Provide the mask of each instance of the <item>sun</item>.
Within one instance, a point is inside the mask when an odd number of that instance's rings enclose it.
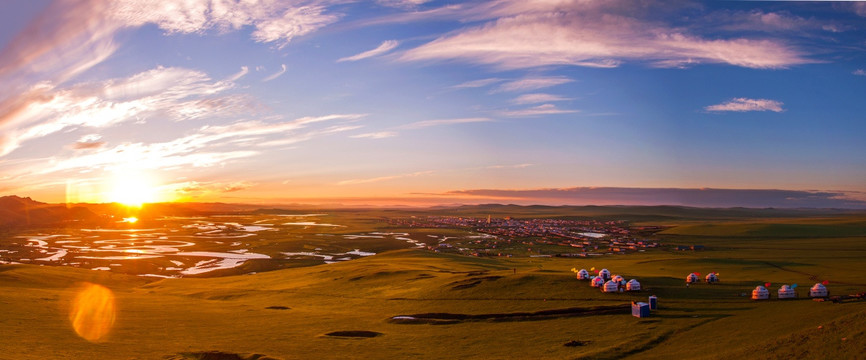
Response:
[[[116,202],[127,206],[136,207],[140,207],[145,203],[152,203],[158,201],[158,194],[157,187],[150,176],[146,173],[135,171],[123,171],[115,173],[112,180],[110,193],[109,191],[107,201]]]

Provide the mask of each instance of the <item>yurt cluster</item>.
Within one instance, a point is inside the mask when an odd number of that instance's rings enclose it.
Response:
[[[777,298],[781,300],[798,298],[798,295],[795,289],[797,288],[797,284],[789,285],[785,284],[780,287],[777,292]],[[824,283],[817,283],[809,289],[809,297],[816,299],[823,299],[829,297],[829,292]],[[767,282],[764,286],[758,285],[751,293],[751,300],[766,300],[770,299],[770,291],[767,289],[772,285]]]
[[[595,270],[595,268],[579,270],[572,268],[578,280],[589,281],[591,287],[599,288],[603,293],[632,292],[637,292],[641,290],[641,285],[635,278],[627,281],[621,275],[612,275],[608,269]],[[685,279],[687,287],[693,284],[704,282],[709,285],[720,283],[720,278],[718,272],[711,272],[702,277],[700,272],[694,272],[687,275]],[[657,300],[656,296],[650,296],[649,303],[637,302],[632,302],[632,314],[637,317],[644,317],[649,316],[649,311],[657,309]],[[830,296],[826,286],[829,282],[825,281],[821,283],[817,283],[809,289],[809,297],[816,299],[826,299]],[[785,284],[778,288],[776,295],[779,300],[799,298],[796,290],[797,284],[789,285]],[[751,300],[769,300],[771,283],[766,283],[762,286],[757,286],[751,293]],[[593,276],[590,271],[597,272]]]
[[[590,281],[590,286],[598,288],[603,292],[610,293],[627,291],[632,292],[641,291],[641,285],[637,280],[633,279],[626,281],[625,278],[619,275],[611,275],[611,272],[607,269],[600,269],[595,276],[591,275],[590,272],[585,269],[576,270],[575,268],[571,270],[576,273],[577,280]]]

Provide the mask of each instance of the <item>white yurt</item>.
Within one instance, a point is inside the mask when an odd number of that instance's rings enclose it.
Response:
[[[608,292],[618,292],[619,288],[619,284],[613,281],[608,281],[606,282],[605,282],[602,288],[602,291],[607,293]]]
[[[719,279],[717,274],[713,272],[706,275],[705,280],[708,284],[719,282]]]
[[[827,289],[824,285],[820,283],[816,283],[816,284],[812,286],[809,293],[811,298],[816,298],[827,297],[829,294]]]
[[[609,270],[607,269],[603,269],[599,271],[598,275],[604,279],[605,280],[610,280],[611,278],[611,274]]]
[[[604,279],[600,278],[602,277],[594,276],[596,277],[592,277],[591,282],[591,286],[594,287],[602,287],[604,284]]]
[[[781,299],[791,299],[796,298],[796,294],[795,290],[788,285],[783,285],[779,288],[778,293],[778,298]]]
[[[634,279],[632,279],[627,282],[626,286],[626,290],[629,291],[639,291],[641,290],[641,286],[639,282]]]
[[[769,291],[763,286],[757,286],[752,292],[751,299],[754,300],[764,300],[769,299]]]
[[[590,278],[589,272],[585,269],[582,269],[578,271],[577,275],[577,279],[580,280],[589,280]]]
[[[686,282],[687,284],[696,283],[699,281],[699,277],[694,273],[690,273],[686,278]]]

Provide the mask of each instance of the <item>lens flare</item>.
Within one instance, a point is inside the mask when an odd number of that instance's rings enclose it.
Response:
[[[111,290],[103,286],[89,283],[85,283],[80,290],[73,301],[70,311],[69,318],[76,333],[81,337],[90,342],[99,342],[104,341],[114,324],[115,320],[115,297]]]

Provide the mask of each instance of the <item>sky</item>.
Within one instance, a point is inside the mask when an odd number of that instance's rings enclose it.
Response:
[[[210,201],[273,204],[335,204],[414,205],[500,203],[563,205],[606,204],[778,207],[866,207],[866,2],[537,0],[452,1],[410,0],[346,1],[211,0],[11,0],[0,4],[0,194],[28,196],[47,202],[97,202]]]

